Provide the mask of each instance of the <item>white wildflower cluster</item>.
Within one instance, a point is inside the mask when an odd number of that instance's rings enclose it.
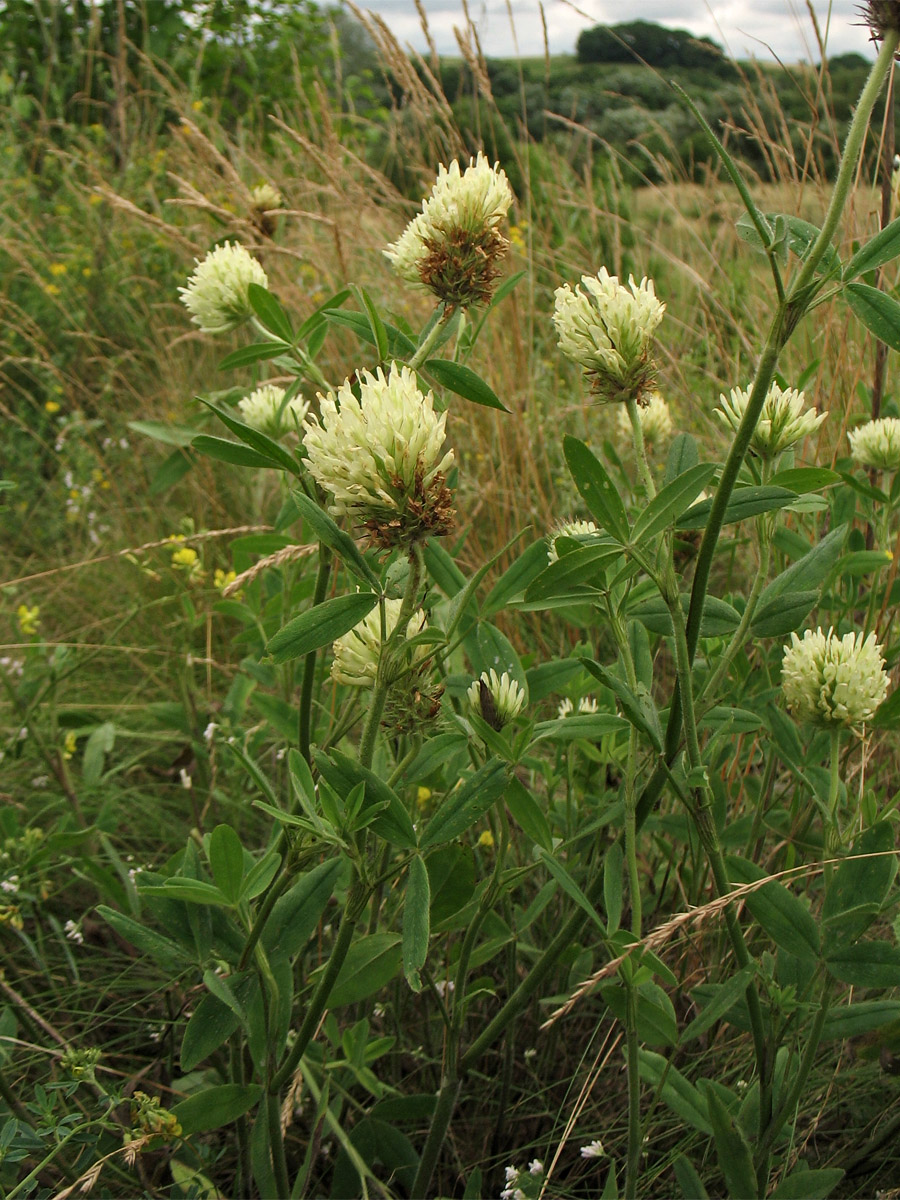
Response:
[[[595,715],[598,711],[598,703],[595,697],[583,697],[578,701],[577,708],[571,699],[567,697],[560,702],[558,709],[558,717],[561,719],[574,715]]]
[[[560,523],[550,534],[548,540],[548,558],[551,563],[558,561],[559,555],[556,545],[556,540],[561,537],[570,538],[576,540],[590,540],[591,536],[600,533],[594,521],[574,519]]]
[[[268,279],[262,266],[242,245],[225,242],[208,253],[202,261],[196,260],[196,269],[185,286],[178,289],[183,303],[191,314],[191,320],[204,332],[214,334],[234,329],[250,316],[252,311],[249,299],[249,287],[252,282],[263,287],[268,287]]]
[[[238,407],[242,420],[249,426],[275,439],[284,433],[296,430],[302,423],[308,413],[309,403],[302,396],[296,395],[286,399],[287,393],[284,388],[271,384],[264,384],[238,402]]]
[[[599,1139],[595,1139],[580,1148],[580,1154],[583,1159],[593,1159],[605,1156],[605,1151],[601,1141]]]
[[[441,164],[430,197],[424,200],[421,211],[407,227],[399,239],[384,251],[400,278],[425,286],[448,306],[465,306],[488,301],[497,272],[496,263],[510,245],[499,229],[514,199],[507,178],[498,163],[491,166],[488,159],[480,152],[463,172],[456,160],[447,169]]]
[[[24,672],[24,660],[12,658],[11,656],[2,656],[0,659],[0,670],[8,674],[12,678],[21,678]]]
[[[10,874],[7,878],[0,880],[0,889],[3,893],[11,895],[17,894],[19,890],[20,878],[18,874]]]
[[[818,413],[805,407],[805,394],[795,389],[781,389],[774,381],[769,387],[760,416],[750,441],[750,450],[760,458],[771,460],[815,432],[827,417],[827,413]],[[720,394],[720,408],[716,409],[716,414],[730,430],[737,432],[750,399],[750,389],[733,388],[729,397]]]
[[[573,291],[568,284],[556,289],[554,319],[561,351],[583,368],[600,402],[641,401],[651,385],[655,373],[651,355],[653,337],[664,315],[665,307],[656,297],[653,282],[644,277],[638,285],[631,276],[627,288],[602,267],[597,277],[584,275]]]
[[[83,944],[84,940],[83,934],[75,921],[70,919],[65,922],[64,929],[66,938],[78,945]]]
[[[525,704],[525,692],[521,687],[506,671],[499,675],[493,668],[482,673],[479,679],[474,681],[467,690],[467,697],[472,711],[481,717],[494,729],[499,731],[520,713]]]
[[[638,406],[638,410],[645,449],[651,453],[662,449],[672,436],[674,429],[674,424],[668,404],[659,391],[655,390],[645,395]],[[617,428],[621,439],[628,447],[632,444],[633,432],[629,413],[625,407],[620,407],[617,416]]]
[[[534,1180],[540,1179],[544,1173],[544,1166],[541,1160],[533,1159],[524,1170],[514,1166],[506,1166],[505,1171],[506,1186],[500,1193],[501,1200],[525,1200],[532,1195],[536,1195]]]
[[[453,451],[443,452],[446,414],[435,413],[433,393],[424,394],[418,389],[415,372],[392,362],[389,373],[363,371],[357,399],[348,380],[337,392],[320,397],[320,416],[306,419],[304,440],[310,473],[330,496],[329,512],[364,525],[377,546],[410,545],[423,537],[445,533],[452,524],[451,495],[444,478],[453,461]]]
[[[815,631],[807,630],[801,639],[793,632],[791,646],[785,647],[782,668],[783,689],[787,704],[797,719],[826,727],[859,727],[872,719],[887,693],[889,681],[884,669],[884,657],[874,634],[849,633],[840,638],[830,628],[826,635],[820,628]]]
[[[881,418],[869,422],[849,433],[848,437],[852,458],[862,466],[881,470],[894,471],[900,469],[900,418]]]
[[[382,650],[380,613],[377,605],[362,621],[333,643],[334,657],[331,668],[332,678],[338,683],[359,688],[372,687],[375,681]],[[396,626],[402,605],[402,599],[388,599],[384,601],[386,634],[390,637]],[[406,638],[411,639],[425,627],[426,621],[424,612],[420,609],[413,614],[407,625]],[[411,667],[421,665],[429,657],[430,649],[426,644],[413,647]]]

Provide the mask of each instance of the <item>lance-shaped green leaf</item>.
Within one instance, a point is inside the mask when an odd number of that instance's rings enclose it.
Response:
[[[827,576],[838,559],[846,536],[846,527],[841,526],[830,533],[768,585],[760,595],[759,606],[761,611],[777,598],[788,593],[795,593],[817,589]]]
[[[826,468],[814,467],[802,467],[782,470],[776,473],[769,481],[769,485],[787,488],[799,494],[817,491],[839,482],[841,478],[839,473]]]
[[[351,946],[328,1000],[328,1007],[332,1009],[364,999],[385,985],[397,974],[401,961],[401,939],[398,935],[386,933],[377,933],[360,938]]]
[[[278,443],[263,433],[236,419],[228,412],[202,397],[196,397],[199,401],[216,414],[226,427],[242,441],[268,460],[268,465],[283,469],[294,475],[299,473],[298,464],[290,454]]]
[[[564,452],[567,464],[576,486],[595,520],[617,540],[624,545],[629,541],[629,525],[624,505],[612,480],[603,465],[583,442],[567,435],[564,440]]]
[[[222,824],[215,827],[210,835],[208,847],[209,860],[215,884],[230,901],[236,901],[240,897],[244,870],[244,862],[243,849],[237,833],[228,824]]]
[[[377,308],[365,288],[361,287],[354,287],[354,291],[362,304],[368,321],[373,343],[377,351],[379,362],[383,362],[388,358],[389,346],[387,331],[383,320],[378,312]]]
[[[632,529],[631,540],[636,546],[651,539],[668,527],[688,508],[712,477],[716,469],[715,464],[700,464],[686,470],[659,492],[638,516]]]
[[[255,343],[238,349],[226,356],[219,364],[218,369],[222,370],[238,368],[251,365],[257,362],[272,359],[291,351],[290,345],[280,341],[276,342]]]
[[[559,596],[570,596],[578,587],[601,579],[605,567],[622,556],[622,548],[619,543],[607,538],[596,544],[584,545],[560,556],[556,561],[549,564],[528,586],[525,593],[525,600],[529,603]]]
[[[706,1103],[697,1088],[663,1056],[653,1051],[638,1049],[639,1074],[654,1087],[661,1087],[661,1097],[675,1114],[693,1128],[708,1135],[712,1132]],[[755,1191],[746,1195],[754,1195]]]
[[[876,269],[900,255],[900,217],[888,224],[866,243],[860,247],[847,263],[843,272],[843,279],[848,282],[860,275]]]
[[[799,628],[815,606],[818,600],[818,590],[796,592],[783,592],[765,603],[760,604],[752,620],[750,628],[753,635],[757,637],[782,637]]]
[[[718,986],[716,992],[700,1013],[683,1031],[679,1042],[683,1045],[701,1035],[716,1022],[725,1017],[728,1013],[744,996],[755,975],[755,967],[751,964],[740,970],[724,984]]]
[[[474,403],[505,412],[509,411],[485,381],[474,371],[463,364],[444,359],[435,358],[427,360],[422,369],[429,373],[440,386]]]
[[[552,849],[552,836],[549,824],[542,808],[522,782],[513,774],[507,786],[505,802],[514,819],[526,834],[538,845],[547,850]]]
[[[377,345],[367,313],[355,311],[347,311],[336,309],[327,309],[321,314],[331,323],[352,330],[359,338],[373,346]],[[383,326],[388,342],[388,356],[406,360],[412,357],[416,348],[413,342],[403,333],[390,323],[384,322]]]
[[[687,433],[679,433],[673,440],[668,453],[665,471],[664,484],[669,485],[685,472],[698,465],[699,461],[699,453],[695,439]]]
[[[787,488],[753,485],[735,489],[726,507],[723,521],[724,525],[736,523],[768,511],[783,508],[795,502],[797,498],[796,492]],[[702,529],[706,526],[713,503],[711,498],[696,503],[680,516],[676,523],[676,528],[687,530]]]
[[[268,458],[246,445],[210,435],[199,435],[193,439],[192,446],[198,452],[229,464],[257,468],[271,468],[272,464]]]
[[[422,987],[420,972],[426,961],[430,930],[430,905],[431,901],[429,875],[423,859],[418,854],[411,859],[404,902],[402,944],[404,973],[411,989],[416,992],[421,991]]]
[[[780,882],[772,880],[745,895],[744,902],[756,920],[780,948],[805,961],[818,959],[820,949],[819,934],[817,923],[805,905]],[[736,857],[729,857],[727,861],[729,878],[733,883],[748,884],[766,878],[766,872],[750,861]]]
[[[245,1113],[255,1104],[262,1092],[262,1086],[257,1084],[247,1085],[228,1084],[220,1086],[207,1087],[174,1106],[171,1111],[181,1126],[183,1136],[214,1130],[232,1122]]]
[[[900,304],[882,291],[861,283],[850,283],[844,290],[845,299],[853,312],[873,335],[894,350],[900,350]]]
[[[707,595],[704,602],[700,633],[701,637],[716,637],[729,636],[740,624],[740,616],[734,607],[719,598]],[[674,635],[671,614],[662,596],[657,596],[639,603],[629,611],[629,616],[638,619],[652,632],[667,636]],[[680,598],[683,612],[687,614],[691,597],[684,593]]]
[[[274,295],[266,287],[250,282],[248,290],[248,298],[256,316],[265,329],[290,345],[295,339],[290,318]]]
[[[401,800],[385,781],[372,771],[333,748],[327,753],[315,751],[315,763],[321,775],[341,796],[346,797],[354,787],[363,782],[365,789],[364,807],[379,807],[379,814],[369,827],[380,837],[393,844],[409,849],[416,846],[416,834],[410,817]]]
[[[843,945],[829,950],[826,956],[826,966],[830,974],[839,980],[857,987],[876,988],[900,986],[900,947],[886,941],[875,940],[850,945]]]
[[[776,229],[782,232],[782,238],[787,248],[802,260],[813,246],[820,232],[818,228],[809,222],[790,214],[765,213],[764,218],[775,236]],[[736,230],[741,238],[748,244],[761,251],[766,249],[758,232],[747,216],[743,216],[736,222]],[[837,253],[833,246],[829,246],[822,258],[819,270],[827,274],[839,270],[841,264]]]
[[[645,736],[654,749],[661,752],[663,745],[663,738],[660,720],[652,697],[647,691],[641,696],[636,695],[627,685],[604,666],[589,658],[583,657],[580,660],[583,666],[616,696],[622,711],[630,723]]]
[[[343,288],[332,296],[326,299],[301,325],[297,332],[297,341],[303,341],[322,326],[327,323],[325,315],[326,310],[337,309],[352,295],[350,288]]]
[[[845,1171],[840,1168],[829,1168],[809,1169],[805,1164],[799,1165],[784,1178],[770,1195],[770,1200],[826,1200],[845,1175]]]
[[[138,420],[127,422],[128,427],[134,431],[164,444],[179,447],[185,447],[191,444],[196,437],[200,435],[200,431],[184,426],[173,425],[159,421],[147,421]]]
[[[302,491],[295,489],[291,493],[292,499],[301,516],[307,523],[322,543],[334,551],[346,566],[359,578],[375,589],[380,587],[379,581],[351,536],[339,528],[332,518]]]
[[[378,603],[378,596],[373,593],[357,593],[333,598],[304,612],[289,622],[269,641],[265,651],[276,664],[300,657],[331,643],[357,625]]]
[[[719,1166],[724,1176],[729,1195],[734,1200],[743,1200],[758,1195],[758,1188],[751,1149],[742,1130],[712,1087],[707,1087],[706,1092],[707,1107],[714,1138]]]
[[[497,581],[483,603],[481,612],[486,618],[504,608],[509,602],[523,593],[531,583],[547,566],[547,552],[546,541],[542,538],[529,546],[515,559]]]
[[[468,830],[501,796],[506,786],[507,777],[505,763],[491,759],[446,796],[426,827],[420,841],[420,848],[423,852],[431,848],[453,840]]]

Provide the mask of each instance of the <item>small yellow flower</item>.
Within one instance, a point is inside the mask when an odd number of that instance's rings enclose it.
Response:
[[[100,195],[95,193],[90,196],[88,201],[89,205],[93,206],[97,206],[103,203],[103,197]]]
[[[192,548],[184,546],[174,551],[172,555],[172,565],[177,568],[185,568],[189,570],[196,565],[198,556],[197,551]]]
[[[23,929],[23,922],[18,905],[4,905],[0,907],[0,924],[8,924],[13,928],[19,930]]]
[[[40,607],[36,605],[30,608],[25,603],[18,605],[17,612],[17,618],[20,631],[23,636],[32,636],[36,634],[39,626],[39,619]]]
[[[202,112],[204,108],[204,102],[201,98],[193,101],[191,105],[192,111],[197,112]]]
[[[432,790],[424,786],[419,786],[417,790],[416,802],[417,808],[421,811],[425,809],[432,796]]]
[[[56,400],[47,400],[44,406],[46,413],[53,414],[59,411],[61,406]]]
[[[492,833],[488,828],[479,835],[478,842],[479,847],[486,849],[492,849],[494,845],[494,838]]]
[[[53,296],[57,296],[61,294],[61,290],[58,285],[52,283],[44,284],[44,289],[46,293]]]
[[[69,495],[70,499],[74,500],[78,500],[80,497],[80,492],[75,488],[71,488],[69,491]]]
[[[226,572],[220,568],[216,568],[214,574],[214,585],[217,590],[222,591],[236,579],[236,573],[233,569]]]
[[[68,731],[65,736],[62,754],[63,758],[68,761],[72,758],[77,748],[77,737],[73,731]]]
[[[49,270],[52,276],[61,276],[67,274],[68,268],[66,264],[61,262],[50,263]]]
[[[91,267],[82,267],[81,273],[84,278],[90,278],[93,273]]]
[[[103,479],[100,484],[101,490],[107,490],[111,489],[111,482],[107,479]]]

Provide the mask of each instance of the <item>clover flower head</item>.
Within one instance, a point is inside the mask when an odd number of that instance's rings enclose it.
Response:
[[[815,631],[806,630],[802,639],[793,632],[791,645],[784,648],[782,670],[783,690],[787,704],[797,719],[830,728],[834,726],[856,728],[871,720],[887,693],[889,683],[881,647],[877,644],[875,634],[849,633],[840,638],[830,628],[826,635],[820,628]]]
[[[373,687],[382,653],[380,610],[377,606],[347,633],[338,638],[333,644],[334,657],[331,668],[331,676],[337,682],[351,687],[364,688]],[[403,602],[399,599],[386,599],[385,603],[385,626],[387,638],[394,632]],[[406,638],[412,638],[424,628],[426,621],[424,612],[420,609],[413,614],[407,625]],[[429,656],[430,650],[428,646],[420,645],[413,648],[412,661],[408,663],[408,668],[420,667]]]
[[[253,208],[260,211],[264,211],[279,208],[283,202],[283,198],[277,189],[268,182],[262,182],[252,189],[250,195]]]
[[[210,251],[202,261],[196,260],[196,268],[185,286],[178,289],[182,301],[191,314],[191,319],[203,332],[215,334],[234,329],[250,316],[252,311],[249,299],[249,287],[252,282],[266,288],[269,282],[262,266],[242,245],[226,242]]]
[[[571,699],[567,697],[560,702],[558,709],[558,716],[561,720],[576,713],[579,715],[595,715],[598,711],[598,704],[596,698],[592,697],[583,697],[578,701],[577,708]]]
[[[852,459],[863,466],[882,470],[895,471],[900,469],[900,418],[881,418],[868,422],[848,434]]]
[[[655,372],[651,356],[652,340],[665,312],[665,305],[656,298],[653,282],[644,277],[639,284],[630,276],[627,288],[603,266],[597,276],[584,275],[574,290],[567,284],[556,289],[553,319],[561,350],[583,369],[597,398],[602,402],[623,402],[630,399],[641,401],[651,387]]]
[[[637,408],[645,447],[648,451],[653,452],[662,448],[672,436],[674,425],[669,406],[658,390],[653,390],[644,396]],[[628,446],[632,444],[633,432],[630,418],[626,407],[620,407],[617,416],[617,427],[621,438]]]
[[[286,390],[274,384],[264,384],[238,402],[238,408],[244,422],[249,426],[272,437],[277,437],[286,432],[294,430],[302,423],[308,411],[309,403],[301,395],[296,395],[286,400]]]
[[[817,430],[827,417],[827,413],[817,413],[812,409],[805,408],[805,394],[795,389],[782,389],[773,381],[768,390],[759,419],[750,440],[750,450],[760,458],[771,460]],[[715,410],[716,414],[730,430],[737,432],[750,399],[750,389],[733,388],[729,397],[720,394],[720,407]]]
[[[454,307],[488,302],[498,273],[496,263],[507,251],[509,243],[499,229],[514,199],[505,172],[495,163],[493,167],[481,151],[463,172],[458,161],[453,161],[448,169],[441,164],[430,196],[423,201],[422,209],[397,240],[384,251],[398,275],[409,282],[425,286],[447,305]]]
[[[467,690],[467,697],[472,711],[481,717],[494,729],[499,731],[520,713],[525,703],[525,693],[521,686],[504,671],[499,677],[495,669],[481,673],[480,678],[472,683]]]
[[[383,547],[408,545],[427,536],[445,534],[452,524],[451,494],[445,483],[446,472],[454,460],[452,451],[443,452],[446,414],[435,414],[433,394],[420,392],[413,370],[392,364],[388,374],[362,372],[357,399],[349,380],[336,392],[320,398],[320,415],[306,417],[304,442],[310,472],[331,498],[329,510],[334,516],[345,516],[365,527],[374,543]]]
[[[559,555],[556,545],[556,541],[560,536],[577,540],[590,540],[591,536],[600,532],[593,521],[573,519],[563,522],[552,531],[548,539],[548,558],[551,563],[558,561]]]

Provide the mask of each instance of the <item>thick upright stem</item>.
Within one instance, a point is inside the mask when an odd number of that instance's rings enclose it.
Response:
[[[317,651],[312,651],[305,656],[300,700],[298,733],[300,752],[311,766],[312,712],[312,700],[315,678]],[[315,608],[324,601],[331,572],[332,556],[328,548],[320,543],[319,550],[319,562],[312,604]]]

